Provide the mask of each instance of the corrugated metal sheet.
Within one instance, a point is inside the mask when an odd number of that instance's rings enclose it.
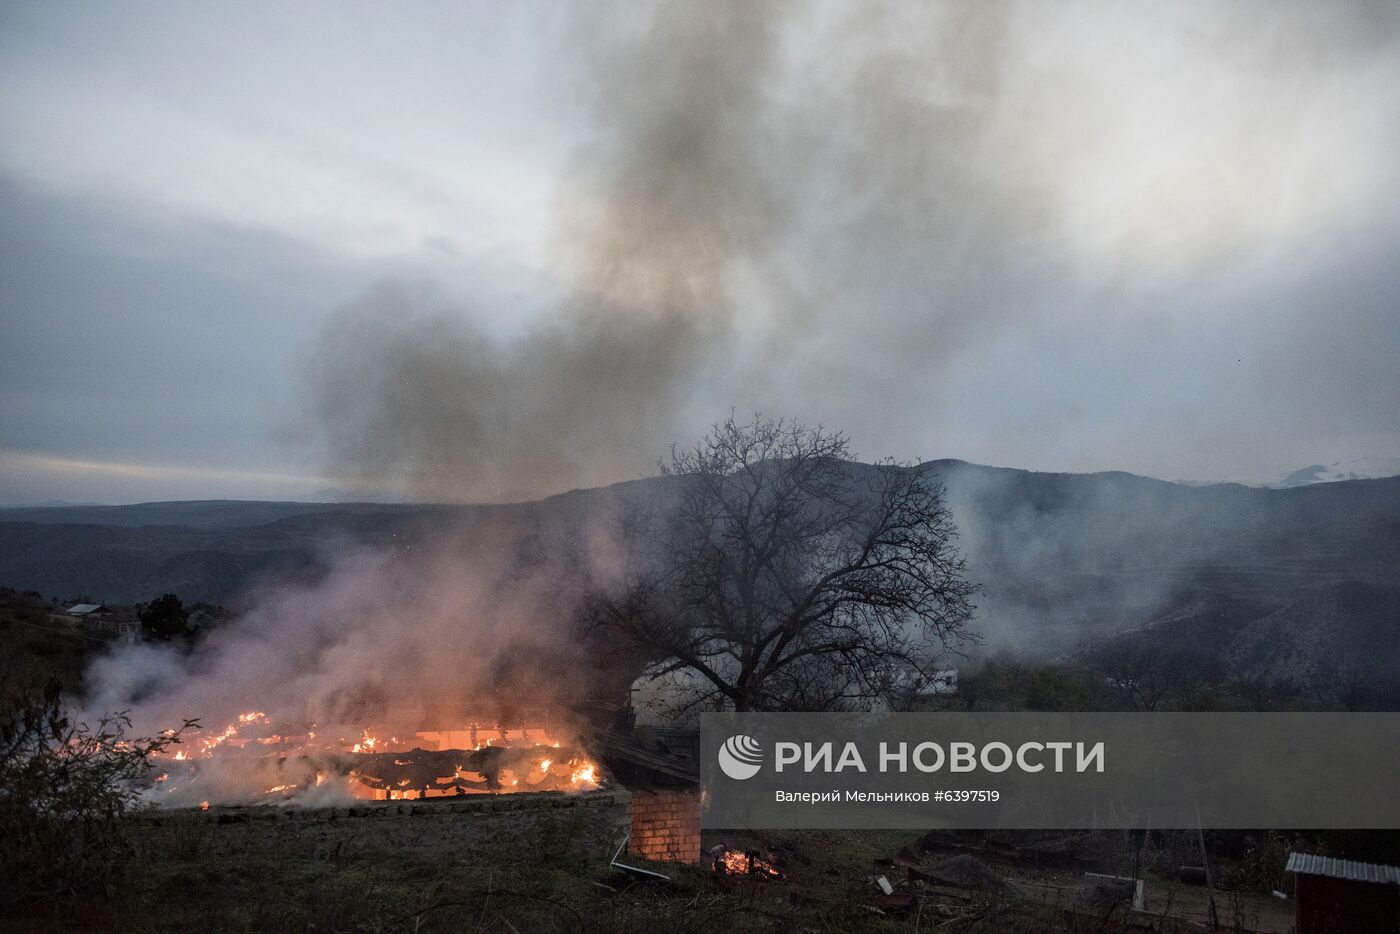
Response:
[[[66,612],[75,615],[83,615],[91,613],[102,608],[102,604],[77,604],[69,608]]]
[[[1294,852],[1289,855],[1286,872],[1323,876],[1334,878],[1383,884],[1400,884],[1400,866],[1372,864],[1302,853]]]

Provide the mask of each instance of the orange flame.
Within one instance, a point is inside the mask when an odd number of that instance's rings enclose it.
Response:
[[[454,730],[422,731],[405,740],[393,735],[386,741],[372,725],[362,729],[357,743],[342,736],[337,743],[328,736],[318,742],[313,723],[274,731],[274,723],[264,711],[253,710],[237,715],[234,721],[215,731],[193,734],[186,747],[165,752],[161,758],[191,765],[163,772],[154,780],[171,793],[161,800],[173,800],[199,778],[193,761],[235,759],[257,771],[256,763],[286,763],[302,757],[314,757],[315,769],[289,782],[290,775],[264,773],[271,781],[255,783],[243,793],[254,796],[290,796],[323,784],[331,777],[342,776],[352,797],[376,800],[510,793],[542,790],[582,792],[594,790],[604,782],[598,765],[576,750],[570,751],[544,727],[471,726]],[[440,776],[422,772],[422,763],[433,760],[416,754],[489,749],[503,751],[502,759],[488,759],[469,766],[460,759]],[[365,755],[366,766],[350,768],[343,758],[335,765],[337,754]]]
[[[728,875],[755,875],[771,878],[782,878],[782,873],[775,866],[754,854],[734,849],[726,849],[716,861],[717,869]]]

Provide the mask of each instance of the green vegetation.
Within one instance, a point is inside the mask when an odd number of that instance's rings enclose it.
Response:
[[[780,883],[717,880],[695,866],[655,865],[673,877],[670,883],[637,882],[607,864],[616,840],[585,831],[569,811],[546,811],[538,815],[476,816],[448,848],[424,842],[434,817],[400,816],[391,830],[382,821],[349,819],[321,825],[279,819],[227,824],[173,819],[160,825],[143,818],[135,831],[145,839],[133,857],[127,882],[108,897],[34,904],[10,919],[14,930],[273,931],[555,932],[654,932],[712,934],[716,931],[911,931],[912,918],[873,909],[879,893],[871,881],[874,862],[916,842],[919,834],[888,832],[823,832],[775,834],[766,842],[785,853],[788,878]],[[975,932],[1053,930],[1053,913],[1036,904],[1014,905],[997,895],[968,895],[987,909],[986,916],[958,929]],[[405,824],[414,835],[415,845],[401,846]]]
[[[189,613],[176,595],[171,593],[167,593],[142,607],[138,614],[144,633],[149,637],[169,641],[187,634]]]
[[[745,835],[709,834],[706,843],[768,850],[787,876],[781,881],[715,878],[696,866],[651,865],[671,876],[671,882],[640,882],[607,865],[620,837],[619,813],[582,808],[462,815],[434,808],[385,817],[351,816],[309,818],[279,811],[149,815],[130,820],[133,846],[124,881],[104,895],[33,902],[9,919],[15,930],[265,931],[573,931],[592,932],[837,931],[1114,932],[1134,930],[1121,907],[1086,906],[1074,900],[1087,870],[1148,878],[1150,912],[1205,919],[1209,894],[1203,886],[1180,884],[1175,869],[1198,855],[1195,833],[950,834],[924,853],[924,834],[910,831],[773,831]],[[1218,871],[1215,896],[1222,919],[1239,919],[1246,929],[1284,931],[1291,922],[1291,906],[1267,894],[1278,880],[1278,853],[1301,840],[1275,835],[1208,839]],[[903,851],[929,869],[951,858],[985,876],[988,884],[939,889],[952,900],[932,898],[925,910],[882,897],[872,878],[883,874],[902,892],[923,890],[907,884],[903,864],[890,861]],[[932,905],[954,906],[959,924],[943,929],[934,924],[951,919]],[[1044,855],[1029,862],[1016,843]]]
[[[130,850],[124,816],[137,803],[139,784],[151,770],[151,759],[179,741],[179,729],[154,738],[126,738],[129,720],[119,715],[104,718],[92,726],[72,720],[63,709],[58,682],[52,681],[42,692],[11,695],[0,704],[0,876],[7,882],[0,898],[0,908],[12,908],[41,899],[106,891],[123,878]]]
[[[0,588],[0,639],[4,640],[6,651],[0,654],[0,695],[42,691],[50,680],[58,680],[69,694],[82,693],[84,672],[91,660],[107,648],[115,635],[91,624],[62,615],[61,606],[34,593],[20,593],[8,588]]]

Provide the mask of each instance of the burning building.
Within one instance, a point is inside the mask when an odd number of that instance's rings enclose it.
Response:
[[[606,782],[600,765],[581,740],[582,731],[566,713],[546,709],[517,715],[516,719],[483,721],[466,715],[453,729],[421,729],[403,737],[368,726],[355,730],[278,723],[262,711],[248,711],[218,730],[196,729],[170,751],[152,780],[147,799],[162,806],[187,806],[212,800],[222,804],[297,803],[317,804],[342,800],[406,800],[547,791],[575,792],[596,790]]]
[[[590,644],[571,626],[572,591],[561,560],[543,560],[535,550],[522,560],[518,528],[441,528],[431,548],[338,553],[327,573],[310,581],[264,586],[236,617],[210,631],[189,651],[150,642],[119,648],[92,668],[88,712],[129,710],[135,732],[145,736],[194,716],[199,718],[160,759],[143,794],[160,809],[211,809],[211,820],[235,807],[245,814],[301,816],[329,808],[470,811],[517,799],[577,803],[604,797],[628,798],[628,789],[684,788],[690,769],[632,744],[626,690],[636,675],[636,661]],[[694,807],[693,834],[660,833],[643,815],[636,841],[685,836],[653,850],[660,858],[699,861],[698,812]],[[562,532],[547,540],[569,541]]]

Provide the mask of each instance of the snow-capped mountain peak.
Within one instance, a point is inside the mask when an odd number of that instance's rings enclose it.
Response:
[[[1360,479],[1375,479],[1400,475],[1400,457],[1371,456],[1336,462],[1329,465],[1316,464],[1294,471],[1272,486],[1276,488],[1288,488],[1318,483]]]

